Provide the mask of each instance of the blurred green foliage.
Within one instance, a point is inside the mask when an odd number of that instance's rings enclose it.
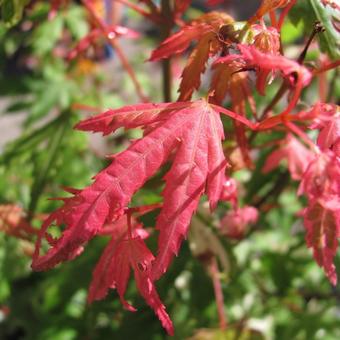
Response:
[[[1,0],[0,47],[0,100],[7,99],[2,115],[24,114],[20,137],[7,144],[0,157],[0,204],[14,203],[33,213],[47,213],[60,204],[47,199],[64,195],[61,186],[83,187],[90,183],[90,178],[106,164],[106,160],[86,134],[74,131],[71,127],[82,117],[72,104],[80,103],[104,108],[123,105],[127,100],[136,101],[131,83],[127,79],[119,80],[119,92],[111,91],[115,76],[100,66],[106,61],[89,61],[80,68],[80,63],[68,62],[61,56],[89,31],[88,23],[82,7],[74,1],[66,11],[59,12],[53,20],[47,20],[49,2],[41,3],[24,12],[24,7],[29,1]],[[269,202],[277,207],[261,218],[248,237],[239,241],[220,240],[226,250],[224,255],[229,266],[222,274],[222,283],[229,326],[227,331],[219,331],[213,287],[204,259],[192,255],[189,246],[198,241],[191,235],[167,274],[157,284],[159,292],[174,322],[176,331],[174,339],[290,339],[305,340],[318,339],[340,339],[339,314],[340,289],[330,285],[306,248],[302,223],[296,216],[303,205],[292,189],[285,189]],[[130,284],[127,296],[139,310],[136,314],[124,311],[114,290],[106,300],[87,306],[86,297],[92,271],[107,241],[105,238],[92,240],[82,256],[49,272],[33,273],[30,269],[30,259],[25,250],[32,249],[32,240],[22,240],[0,233],[0,339],[68,340],[75,339],[126,339],[155,340],[167,338],[158,320],[137,293],[134,283]],[[260,171],[269,148],[262,148],[254,172],[241,171],[237,175],[247,192],[244,203],[252,202],[255,196],[264,197],[285,172],[283,168],[265,175]],[[287,22],[283,29],[283,43],[292,44],[302,39],[303,31],[310,32],[313,19],[311,8],[316,2],[300,2],[291,15],[292,22]],[[134,203],[148,204],[160,201],[160,174],[150,181],[134,198]],[[153,100],[159,100],[160,96],[156,86],[140,63],[148,56],[139,51],[131,60],[136,66],[137,74],[149,94],[155,93]],[[136,132],[120,132],[105,140],[105,146],[112,154],[127,145],[127,136],[137,138]],[[258,146],[281,138],[278,134],[258,136],[255,141]],[[156,37],[152,36],[139,42],[141,51],[153,41],[153,47],[158,43]],[[153,212],[144,217],[145,225],[154,225],[156,216]],[[227,206],[222,204],[218,209],[217,216],[223,216]],[[156,234],[148,240],[151,248],[156,244]],[[259,107],[265,105],[266,98],[256,98]],[[323,14],[317,8],[316,16],[325,23]],[[275,83],[268,93],[271,97],[277,88]],[[327,48],[334,54],[332,44],[328,43]],[[217,234],[216,228],[211,227],[212,233]],[[32,220],[38,226],[40,221]],[[339,255],[336,260],[339,268]]]

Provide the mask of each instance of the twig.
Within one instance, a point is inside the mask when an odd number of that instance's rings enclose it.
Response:
[[[225,330],[227,327],[227,322],[226,315],[224,309],[224,299],[223,292],[219,276],[219,273],[217,261],[215,256],[213,256],[210,260],[210,264],[209,266],[213,283],[214,290],[217,307],[218,315],[219,319],[220,327],[221,330]]]
[[[122,62],[123,66],[129,75],[135,87],[137,93],[140,98],[143,102],[148,102],[148,98],[144,94],[133,69],[130,64],[123,51],[119,45],[115,38],[110,38],[110,33],[107,26],[104,22],[96,13],[92,5],[89,0],[81,0],[90,15],[94,20],[97,25],[102,31],[104,36],[111,45],[116,51],[118,56]]]
[[[115,0],[129,7],[141,15],[147,18],[153,22],[157,24],[161,24],[162,22],[161,18],[159,15],[155,15],[144,10],[144,9],[137,5],[127,0]]]

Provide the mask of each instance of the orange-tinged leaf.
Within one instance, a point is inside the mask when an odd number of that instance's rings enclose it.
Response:
[[[84,131],[101,132],[105,135],[113,132],[121,127],[128,129],[130,129],[151,124],[162,121],[168,118],[173,111],[188,107],[188,102],[177,102],[175,103],[159,103],[161,104],[148,103],[128,106],[118,109],[111,109],[82,121],[75,126],[76,129]]]
[[[191,54],[189,58],[186,66],[182,74],[182,80],[180,84],[179,93],[180,91],[179,101],[185,101],[190,99],[194,90],[199,88],[201,82],[200,78],[202,73],[204,73],[206,63],[210,57],[216,54],[220,50],[220,45],[216,37],[215,33],[209,33],[204,36],[199,42]]]
[[[156,61],[164,58],[168,58],[173,55],[181,53],[187,49],[193,41],[200,39],[202,36],[211,30],[211,27],[203,23],[191,26],[189,25],[184,27],[178,32],[174,34],[162,42],[160,46],[152,52],[151,57],[148,59],[151,61]]]

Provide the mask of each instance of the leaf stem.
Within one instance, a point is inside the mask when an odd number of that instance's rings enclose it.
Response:
[[[224,307],[224,299],[222,287],[219,276],[220,276],[219,273],[217,261],[215,256],[213,256],[210,261],[210,271],[213,283],[214,290],[217,307],[218,315],[219,319],[220,327],[221,330],[225,330],[227,327],[227,321],[225,312]]]
[[[143,102],[148,102],[148,98],[144,94],[141,86],[136,76],[134,71],[124,53],[123,50],[118,43],[115,38],[110,38],[110,33],[108,30],[107,26],[103,20],[97,15],[92,5],[89,0],[81,0],[90,15],[94,20],[98,28],[102,31],[104,36],[108,42],[112,47],[116,50],[117,54],[121,61],[123,66],[127,72],[131,79],[135,87],[137,93],[140,98]]]

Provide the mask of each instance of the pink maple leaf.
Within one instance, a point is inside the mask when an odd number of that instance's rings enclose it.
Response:
[[[329,104],[319,103],[314,105],[311,111],[306,114],[307,119],[309,115],[312,119],[312,123],[310,126],[311,129],[316,129],[320,130],[317,140],[317,144],[321,150],[325,150],[329,149],[333,151],[337,156],[340,156],[340,107],[334,104]]]
[[[209,105],[204,99],[194,102],[182,102],[170,104],[141,104],[107,112],[84,121],[77,125],[77,129],[86,130],[101,131],[105,134],[120,127],[128,128],[153,124],[153,129],[142,138],[132,143],[128,149],[112,157],[112,164],[97,174],[93,183],[86,188],[75,193],[74,197],[66,199],[63,206],[51,214],[44,223],[37,244],[32,266],[36,270],[46,270],[63,261],[68,260],[78,255],[89,240],[102,231],[104,225],[113,221],[123,214],[133,195],[155,173],[175,150],[175,156],[172,167],[166,177],[166,184],[163,194],[164,198],[163,207],[157,221],[157,227],[160,231],[159,242],[159,251],[153,267],[153,276],[158,279],[166,270],[174,254],[178,253],[182,239],[186,236],[192,215],[196,209],[202,194],[206,191],[212,210],[216,206],[221,194],[222,186],[225,180],[225,169],[227,162],[224,156],[221,141],[224,137],[222,123],[219,116],[219,111],[254,128],[254,124],[232,112],[215,105]],[[54,221],[58,225],[65,224],[65,229],[60,238],[55,241],[45,255],[39,256],[41,238],[46,235],[45,231]]]
[[[90,303],[95,300],[103,299],[107,294],[110,288],[116,288],[121,301],[125,308],[131,311],[137,311],[124,298],[125,293],[130,275],[131,269],[133,270],[137,288],[146,301],[155,312],[155,313],[168,333],[172,336],[174,332],[172,323],[157,293],[155,285],[151,275],[152,262],[154,261],[154,257],[143,241],[147,234],[139,225],[135,225],[135,229],[131,231],[132,227],[130,224],[130,236],[127,226],[127,216],[123,216],[116,224],[116,230],[112,233],[112,238],[105,249],[93,272],[93,278],[89,290],[88,300]]]
[[[285,139],[281,144],[279,148],[273,151],[267,158],[264,166],[262,170],[265,173],[270,171],[274,169],[279,166],[280,162],[285,159],[288,161],[288,168],[291,175],[292,179],[296,180],[300,180],[306,169],[313,157],[313,153],[308,149],[297,139],[291,134],[288,134]]]
[[[244,235],[250,224],[256,223],[258,219],[258,211],[256,208],[249,206],[245,206],[245,207],[233,209],[227,212],[221,221],[220,225],[220,229],[221,233],[231,238],[237,239],[241,239]]]
[[[315,156],[309,164],[303,176],[299,189],[299,194],[303,193],[308,197],[311,202],[316,200],[326,208],[329,209],[337,209],[340,205],[340,159],[331,151],[324,151],[326,152],[321,152]]]
[[[294,90],[294,94],[289,104],[282,114],[288,114],[295,106],[300,96],[302,89],[310,83],[312,78],[312,73],[304,66],[281,55],[273,55],[269,53],[263,53],[254,46],[250,46],[242,44],[237,45],[241,54],[233,54],[218,59],[215,63],[229,63],[236,60],[239,60],[244,62],[246,68],[256,68],[257,72],[264,71],[281,71],[282,75],[289,81]]]

